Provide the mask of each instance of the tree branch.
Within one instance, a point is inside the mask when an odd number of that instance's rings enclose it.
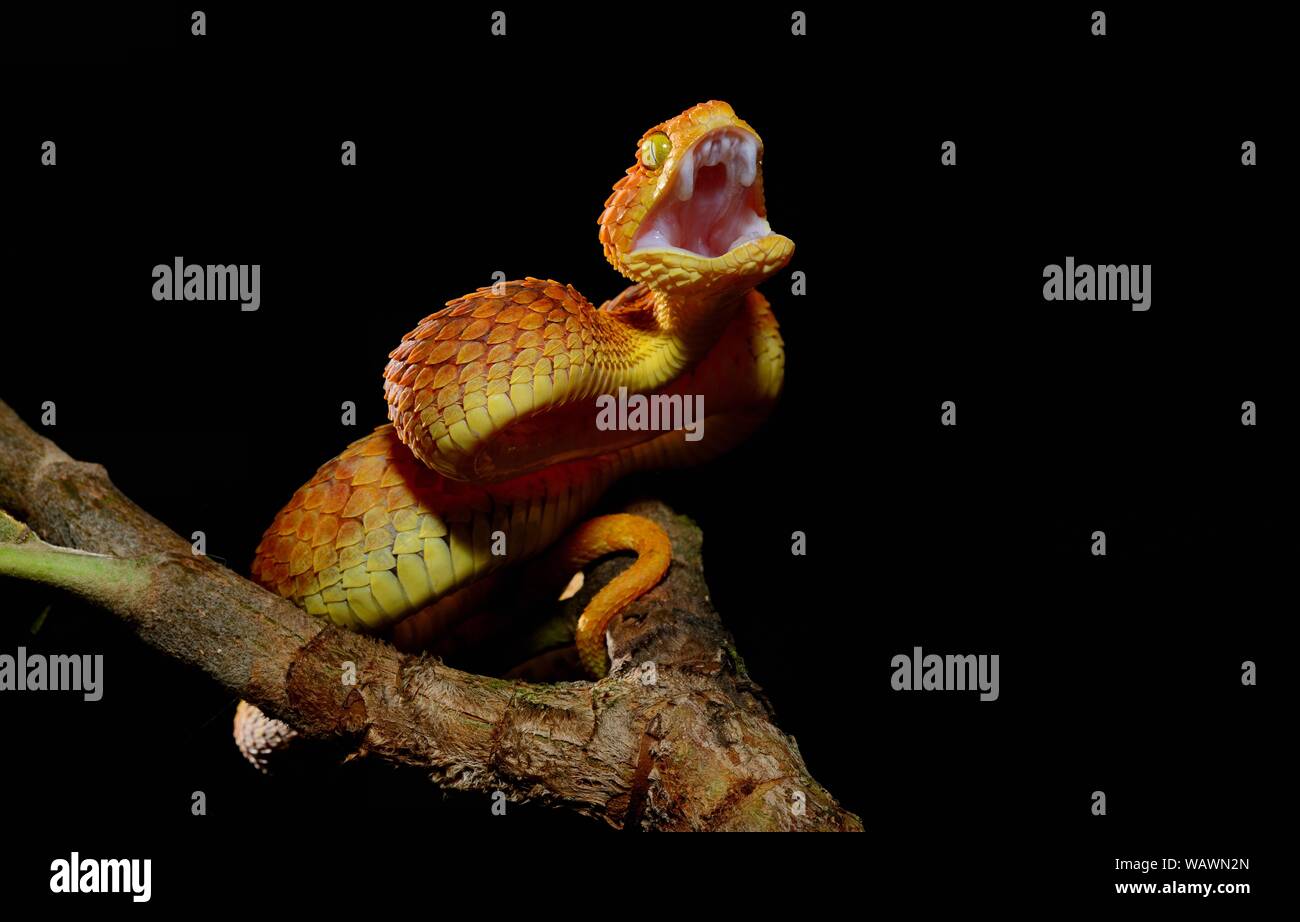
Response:
[[[126,620],[143,641],[194,667],[312,739],[344,739],[353,753],[418,767],[443,786],[468,791],[503,791],[513,800],[540,800],[601,819],[616,827],[691,830],[861,830],[861,822],[811,778],[794,742],[775,726],[762,693],[748,678],[731,638],[707,600],[698,527],[653,502],[629,510],[656,520],[673,539],[673,563],[663,583],[634,603],[610,631],[612,671],[603,681],[533,684],[464,673],[427,656],[403,654],[384,641],[334,628],[210,560],[192,554],[189,544],[118,492],[101,466],[75,461],[29,428],[0,401],[0,504],[26,523],[0,516],[0,574],[40,581],[70,591]],[[610,560],[594,569],[590,584],[600,584],[621,564]],[[342,684],[343,663],[355,663],[356,685]]]

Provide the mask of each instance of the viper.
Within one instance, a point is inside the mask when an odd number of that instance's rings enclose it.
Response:
[[[580,661],[594,678],[606,674],[605,631],[612,618],[661,579],[671,562],[671,544],[659,525],[626,513],[582,519],[612,482],[632,471],[699,464],[738,444],[767,417],[782,387],[785,349],[771,307],[755,287],[788,264],[795,244],[769,227],[764,197],[762,139],[726,102],[710,100],[650,129],[639,139],[634,162],[615,186],[598,221],[600,242],[611,265],[634,284],[597,308],[569,285],[531,277],[477,289],[422,320],[390,354],[383,383],[390,423],[349,446],[292,495],[258,544],[251,571],[255,580],[313,614],[345,628],[386,634],[400,649],[421,649],[465,620],[500,569],[546,553],[547,567],[571,573],[609,552],[635,551],[636,561],[593,596],[574,630]],[[622,390],[703,402],[703,438],[692,440],[683,432],[597,426],[598,401]],[[260,766],[270,746],[293,731],[241,701],[234,733],[247,758]]]

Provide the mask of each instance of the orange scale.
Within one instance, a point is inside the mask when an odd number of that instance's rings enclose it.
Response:
[[[412,364],[416,364],[423,363],[429,354],[435,348],[436,344],[426,340],[414,343],[414,348],[410,349],[405,356],[405,362]],[[395,353],[391,358],[400,358]]]
[[[371,506],[362,517],[362,527],[368,534],[388,524],[389,520],[388,513],[382,508],[378,506]]]
[[[495,346],[499,344],[509,342],[515,335],[518,331],[513,325],[498,323],[490,332],[485,341],[487,345]]]
[[[306,542],[297,542],[294,547],[290,556],[288,572],[290,576],[296,576],[310,571],[312,560],[312,549]]]
[[[382,476],[388,464],[388,460],[385,456],[373,455],[364,459],[356,468],[351,480],[351,484],[354,488],[377,482]]]
[[[482,357],[486,350],[486,348],[482,342],[476,341],[465,343],[459,351],[456,357],[456,364],[461,365],[471,362]]]
[[[334,544],[335,549],[339,550],[360,543],[364,538],[364,529],[358,517],[341,521]]]
[[[305,493],[305,498],[303,504],[304,509],[310,511],[318,510],[325,499],[327,494],[327,487],[323,483],[319,483],[310,487]]]
[[[334,466],[333,476],[337,479],[343,481],[350,481],[355,474],[356,470],[364,460],[359,454],[351,457],[347,457],[337,462]]]
[[[318,592],[320,588],[316,574],[310,571],[299,575],[295,578],[294,585],[294,597],[299,598]]]
[[[277,538],[273,554],[274,560],[278,563],[288,563],[294,548],[298,543],[295,537],[291,535],[282,535]]]
[[[436,340],[442,341],[453,340],[458,338],[460,332],[468,322],[465,318],[456,318],[447,321],[441,325],[441,328],[435,337]]]
[[[297,537],[302,541],[309,542],[315,533],[320,514],[315,510],[311,510],[304,513],[296,531]]]
[[[449,341],[447,342],[440,342],[432,351],[425,363],[431,365],[439,365],[450,360],[457,351],[458,347],[458,343]]]
[[[347,446],[335,460],[346,458],[359,458],[365,449],[365,442],[364,438],[360,438]]]
[[[408,485],[402,484],[389,489],[386,498],[386,508],[390,512],[416,504],[416,497]]]
[[[412,465],[399,462],[391,462],[385,471],[378,484],[381,489],[408,482],[413,469]]]
[[[455,382],[458,377],[458,371],[457,366],[450,364],[445,364],[438,367],[429,386],[431,390],[440,390]]]
[[[484,375],[487,367],[485,361],[471,361],[460,368],[458,379],[462,384],[467,383],[470,379]]]
[[[333,514],[340,512],[349,501],[351,490],[347,483],[339,481],[334,481],[328,484],[325,497],[320,506],[320,512],[324,513]]]
[[[365,486],[355,490],[341,514],[346,518],[358,518],[364,514],[366,510],[380,503],[382,499],[380,490],[373,486]]]
[[[315,529],[311,538],[311,545],[316,548],[330,545],[335,539],[340,524],[337,516],[326,514],[318,517]]]
[[[426,365],[421,367],[419,373],[415,378],[411,386],[418,390],[429,387],[435,379],[438,374],[445,366],[430,366]]]
[[[325,546],[315,548],[313,553],[312,564],[313,570],[318,573],[323,570],[336,564],[338,560],[338,553],[333,547]]]
[[[277,519],[275,524],[277,531],[280,535],[287,535],[295,533],[305,513],[299,508],[284,510]]]
[[[444,409],[449,406],[453,405],[459,400],[461,389],[459,384],[453,383],[442,389],[438,393],[436,403],[439,409]]]
[[[365,439],[360,443],[362,450],[361,454],[367,457],[379,455],[387,455],[392,447],[390,441],[391,431],[384,431],[380,430]]]

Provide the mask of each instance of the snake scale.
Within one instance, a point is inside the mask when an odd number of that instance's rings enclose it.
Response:
[[[584,667],[595,677],[606,673],[605,627],[628,603],[657,583],[668,567],[672,548],[658,525],[633,515],[602,516],[573,527],[615,480],[633,471],[701,463],[734,446],[766,417],[782,386],[785,351],[772,310],[754,287],[786,266],[794,250],[792,240],[772,232],[765,216],[761,139],[726,103],[710,100],[648,130],[638,142],[636,158],[605,203],[598,232],[607,260],[634,284],[597,309],[571,286],[531,277],[476,290],[422,320],[391,353],[384,377],[390,423],[350,445],[297,491],[264,533],[251,568],[253,579],[310,612],[345,628],[386,633],[400,648],[418,649],[468,616],[485,577],[554,546],[552,565],[571,572],[606,553],[633,549],[639,559],[594,597],[579,620],[575,640]],[[635,394],[703,396],[704,437],[692,442],[682,432],[597,428],[597,398],[622,389]],[[246,757],[261,767],[270,749],[293,733],[289,728],[241,701],[234,734]]]

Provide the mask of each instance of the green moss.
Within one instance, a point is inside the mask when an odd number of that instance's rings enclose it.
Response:
[[[529,683],[520,687],[516,693],[516,697],[521,701],[540,706],[549,706],[554,698],[563,688],[559,683]]]
[[[745,662],[735,647],[731,645],[727,645],[724,649],[725,653],[730,659],[736,674],[740,677],[748,680],[750,677]]]

